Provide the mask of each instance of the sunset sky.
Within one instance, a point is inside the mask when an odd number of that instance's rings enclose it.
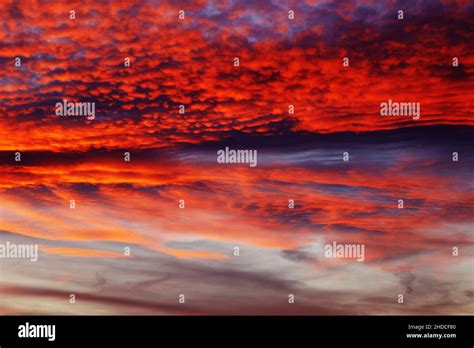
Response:
[[[474,314],[473,254],[474,250],[474,1],[369,1],[255,1],[233,0],[21,1],[1,0],[0,9],[0,243],[39,244],[39,261],[0,258],[0,314],[193,314],[200,315],[281,314],[328,315],[371,314]],[[365,261],[325,258],[324,246],[333,242],[365,244]],[[258,150],[258,166],[216,163],[216,152],[225,148]],[[95,119],[56,116],[55,104],[64,100],[95,103]],[[421,117],[380,116],[380,103],[390,101],[421,103]],[[186,304],[178,303],[178,295],[185,294]],[[288,303],[288,294],[295,294],[295,303]],[[70,293],[76,295],[76,304],[69,303]],[[21,152],[21,162],[15,162],[15,152]],[[124,161],[124,152],[130,152],[131,161]],[[399,293],[404,295],[404,304],[397,303]],[[404,209],[398,209],[398,199],[404,200]],[[288,10],[294,10],[294,19],[288,19]],[[342,161],[346,151],[350,161]]]

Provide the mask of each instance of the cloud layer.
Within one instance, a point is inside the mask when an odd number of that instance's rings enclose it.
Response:
[[[474,170],[472,100],[474,60],[473,43],[474,6],[468,1],[305,1],[232,1],[127,1],[33,2],[1,1],[0,6],[0,67],[0,242],[40,244],[40,260],[0,259],[0,313],[17,314],[473,314],[472,271],[474,198],[472,176]],[[226,147],[258,150],[258,166],[217,164],[215,152]],[[57,117],[54,105],[63,100],[96,102],[96,119]],[[421,103],[421,119],[379,116],[380,103],[389,100]],[[324,246],[333,242],[365,244],[365,261],[325,258]],[[69,294],[76,294],[77,304],[69,304]],[[295,10],[295,20],[288,20],[288,10]],[[186,304],[179,304],[178,295],[185,294]],[[124,152],[130,152],[131,162],[124,161]],[[404,304],[397,303],[399,293],[405,296]],[[288,303],[289,294],[295,295],[295,303]],[[343,66],[343,57],[349,57],[349,66]],[[16,152],[21,152],[21,161],[15,161]],[[401,8],[405,19],[396,18]],[[123,66],[128,56],[132,66]]]

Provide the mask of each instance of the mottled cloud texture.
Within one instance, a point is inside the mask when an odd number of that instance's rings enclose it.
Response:
[[[0,314],[473,314],[474,189],[473,170],[474,4],[469,1],[132,1],[0,1],[0,242],[40,244],[39,262],[19,259],[0,259]],[[217,164],[216,151],[225,147],[258,150],[258,166]],[[55,104],[63,100],[95,102],[96,119],[56,117]],[[421,103],[421,119],[379,116],[380,103],[389,100]],[[325,243],[364,243],[365,261],[324,258]],[[186,294],[186,305],[178,304],[178,294]],[[22,152],[21,163],[13,160],[16,151]],[[70,293],[76,294],[77,304],[69,304]],[[342,162],[342,153],[349,152],[351,161]],[[125,150],[131,154],[131,162],[123,162]],[[405,295],[405,304],[397,304],[398,294]],[[404,20],[397,20],[397,10],[404,10]],[[459,162],[452,162],[452,152],[459,152]],[[288,304],[288,294],[295,294],[295,304]],[[295,10],[295,20],[288,20],[289,9]],[[123,248],[131,247],[132,256],[124,256]],[[350,59],[350,67],[342,67],[343,57]],[[404,199],[404,210],[396,207],[399,198]],[[76,20],[69,19],[69,10],[76,10]],[[180,198],[186,201],[186,209],[178,208]],[[76,200],[76,209],[69,209],[69,200]],[[452,67],[453,56],[459,59],[459,67]],[[185,10],[185,20],[178,19],[179,10]],[[15,57],[21,58],[21,67],[14,67]],[[124,67],[124,58],[130,57],[131,67]],[[295,200],[295,209],[288,209],[289,199]],[[233,256],[235,246],[240,247],[240,257]],[[234,67],[233,58],[240,58],[240,67]],[[185,105],[186,114],[179,114],[179,105]],[[288,114],[288,105],[294,105],[295,114]],[[459,256],[453,256],[453,247],[459,248]]]

